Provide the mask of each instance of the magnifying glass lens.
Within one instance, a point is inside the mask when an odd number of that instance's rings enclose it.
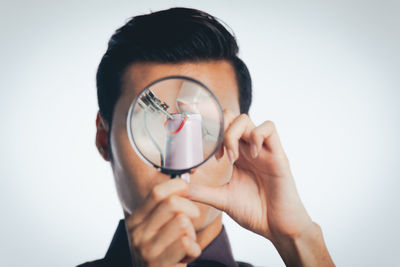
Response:
[[[187,172],[200,165],[213,156],[222,142],[223,134],[223,114],[221,106],[213,92],[199,81],[185,76],[168,76],[155,81],[143,89],[130,106],[127,119],[127,131],[132,146],[143,160],[164,172],[175,176]]]

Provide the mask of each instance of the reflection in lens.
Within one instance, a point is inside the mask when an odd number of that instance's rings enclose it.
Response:
[[[171,174],[182,173],[200,165],[214,154],[222,141],[223,131],[223,115],[221,107],[217,99],[210,89],[198,81],[184,76],[170,76],[155,81],[144,89],[133,102],[129,110],[127,121],[127,128],[130,141],[136,152],[140,155],[142,159],[163,171]]]

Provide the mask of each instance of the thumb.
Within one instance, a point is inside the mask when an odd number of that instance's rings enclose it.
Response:
[[[222,186],[214,187],[196,184],[190,183],[187,197],[193,201],[205,204],[212,206],[217,209],[224,211],[226,211],[227,207],[228,199],[228,194],[226,186]]]

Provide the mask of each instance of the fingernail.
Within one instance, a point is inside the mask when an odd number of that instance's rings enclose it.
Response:
[[[257,148],[257,146],[253,144],[251,147],[251,154],[252,158],[256,158],[257,156],[257,151],[258,153]]]
[[[230,149],[228,149],[228,156],[231,163],[235,162],[234,161],[234,155],[232,150]]]

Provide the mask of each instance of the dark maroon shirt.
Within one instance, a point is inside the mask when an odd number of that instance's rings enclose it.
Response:
[[[224,226],[223,226],[221,231],[215,239],[204,249],[199,257],[194,261],[188,264],[188,267],[201,267],[205,266],[214,267],[253,267],[250,264],[242,262],[237,262],[234,260],[230,245]],[[109,248],[104,258],[99,260],[84,263],[77,267],[107,267],[111,266],[116,267],[132,267],[130,252],[124,220],[120,220],[116,231],[114,235]]]

